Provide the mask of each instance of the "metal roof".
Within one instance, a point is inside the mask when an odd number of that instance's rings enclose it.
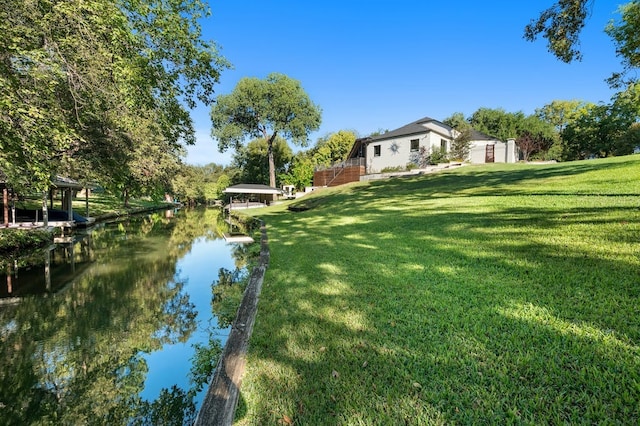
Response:
[[[259,184],[237,184],[227,188],[222,192],[229,193],[236,193],[259,194],[281,194],[283,190],[265,185]]]
[[[77,181],[73,179],[58,175],[52,181],[52,186],[59,188],[63,188],[82,189],[85,187]]]

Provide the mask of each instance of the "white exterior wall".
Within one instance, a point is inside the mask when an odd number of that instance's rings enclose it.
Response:
[[[411,151],[411,140],[419,139],[419,148],[425,148],[430,153],[436,149],[440,149],[442,140],[446,141],[446,150],[450,153],[453,136],[446,128],[437,123],[431,122],[424,124],[425,133],[403,136],[391,139],[384,139],[369,143],[366,148],[366,174],[380,173],[387,168],[405,169],[415,153]],[[494,161],[498,163],[513,163],[518,161],[518,151],[514,141],[510,139],[507,143],[497,140],[477,140],[471,142],[471,147],[468,159],[469,163],[481,164],[485,163],[486,145],[494,145]],[[380,156],[374,156],[375,146],[380,146]],[[394,144],[397,149],[391,149]]]
[[[497,142],[496,144],[495,142],[494,153],[494,162],[499,163],[504,163],[508,161],[506,161],[507,147],[506,143],[501,142]]]
[[[447,152],[450,152],[451,140],[437,133],[431,131],[427,133],[395,138],[395,139],[376,141],[367,145],[366,152],[367,163],[366,168],[366,173],[378,173],[387,168],[400,168],[404,169],[411,161],[412,155],[414,154],[411,150],[411,140],[415,139],[419,139],[419,148],[417,152],[423,147],[429,152],[433,149],[440,149],[443,138],[447,143]],[[380,145],[380,156],[376,157],[374,154],[376,145]],[[395,151],[391,148],[394,143],[398,150]]]
[[[507,145],[506,162],[509,163],[515,163],[519,161],[519,150],[515,143],[515,139],[508,139],[507,141]]]
[[[512,163],[517,161],[514,153],[515,144],[511,144],[496,140],[492,141],[473,141],[469,155],[469,162],[475,164],[480,164],[485,163],[486,153],[486,145],[494,145],[494,162],[499,163]]]
[[[366,169],[367,173],[380,173],[384,168],[400,167],[405,168],[411,156],[410,143],[411,139],[419,139],[419,145],[424,147],[426,143],[424,135],[415,135],[413,136],[403,137],[387,140],[376,141],[368,144],[366,155],[367,160]],[[380,156],[375,156],[375,146],[380,146]],[[395,144],[397,150],[395,151],[391,148]]]
[[[474,142],[471,146],[468,159],[470,163],[474,164],[483,163],[485,162],[486,147],[486,143],[478,142]]]

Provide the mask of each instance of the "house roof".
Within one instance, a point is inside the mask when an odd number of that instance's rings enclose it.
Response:
[[[471,131],[471,140],[476,141],[481,141],[485,140],[488,141],[492,141],[499,140],[498,138],[488,135],[482,132],[476,130],[472,128]]]
[[[435,123],[448,129],[449,130],[453,130],[451,127],[439,121],[429,117],[425,117],[420,119],[396,129],[383,134],[371,137],[371,141],[381,140],[393,138],[401,136],[405,136],[413,134],[418,134],[423,133],[429,129],[425,128],[424,124],[431,123]]]
[[[258,194],[281,194],[282,190],[265,185],[259,184],[237,184],[227,188],[222,192],[229,193],[235,193]]]
[[[417,134],[421,134],[433,130],[425,127],[425,124],[433,123],[448,130],[450,132],[454,129],[450,126],[431,117],[424,117],[420,119],[396,129],[379,135],[357,139],[351,149],[347,158],[353,158],[357,157],[361,146],[373,142],[379,141]],[[495,141],[499,139],[471,128],[471,141]]]
[[[57,188],[60,188],[83,189],[85,186],[73,179],[58,175],[52,180],[51,185]],[[7,178],[4,172],[0,169],[0,187],[8,186]]]

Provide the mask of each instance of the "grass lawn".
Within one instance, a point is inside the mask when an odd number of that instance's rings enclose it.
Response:
[[[130,198],[128,207],[124,207],[124,203],[121,197],[102,192],[93,192],[89,198],[89,217],[97,217],[110,214],[119,215],[123,215],[143,209],[151,208],[166,205],[164,201],[154,201],[150,199],[136,198]],[[42,200],[31,196],[21,200],[16,203],[16,207],[22,209],[42,209]],[[86,216],[86,201],[84,196],[78,196],[73,199],[73,210],[83,216]],[[54,202],[53,208],[58,209],[62,209],[60,195],[58,195]],[[50,207],[50,203],[47,199],[47,206]]]
[[[101,193],[93,193],[89,199],[89,216],[94,218],[106,215],[115,215],[120,216],[151,208],[160,208],[168,203],[142,199],[130,199],[129,206],[125,208],[120,198],[109,194]],[[19,229],[1,229],[0,234],[0,254],[15,253],[21,250],[30,251],[38,247],[51,244],[53,237],[52,232],[45,230],[28,230],[17,228]],[[34,197],[26,197],[16,203],[17,209],[41,210],[43,201]],[[74,211],[84,216],[86,212],[86,200],[80,196],[73,200],[73,207]],[[61,201],[56,199],[53,208],[61,209]],[[8,259],[0,259],[0,266],[4,261]],[[38,221],[42,221],[41,215]],[[50,207],[48,201],[46,206]]]
[[[438,174],[357,184],[322,190],[294,202],[310,209],[296,213],[285,210],[288,204],[248,212],[266,220],[272,260],[266,273],[236,417],[237,424],[356,425],[385,424],[557,424],[561,423],[640,424],[640,155],[615,158],[550,165],[504,165],[470,166]]]

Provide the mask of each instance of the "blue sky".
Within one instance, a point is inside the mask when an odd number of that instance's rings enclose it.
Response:
[[[592,102],[608,102],[613,93],[604,80],[621,67],[612,41],[604,32],[605,24],[618,16],[617,7],[627,1],[597,0],[593,2],[591,16],[581,36],[582,62],[563,64],[547,51],[545,39],[532,43],[522,39],[525,25],[556,0],[524,1],[514,0],[437,2],[413,0],[327,0],[320,1],[272,0],[209,0],[212,15],[202,22],[204,38],[215,41],[234,68],[223,72],[216,94],[229,94],[242,77],[265,78],[270,72],[280,72],[298,80],[310,97],[323,110],[320,130],[310,135],[310,146],[320,137],[344,129],[355,130],[361,137],[383,128],[391,130],[426,116],[442,120],[459,111],[468,116],[481,107],[502,108],[510,112],[522,111],[529,114],[555,99],[577,99]],[[201,106],[192,111],[198,143],[188,149],[186,163],[203,165],[208,163],[227,164],[231,161],[232,150],[222,155],[217,150],[217,144],[210,136],[209,107]]]

